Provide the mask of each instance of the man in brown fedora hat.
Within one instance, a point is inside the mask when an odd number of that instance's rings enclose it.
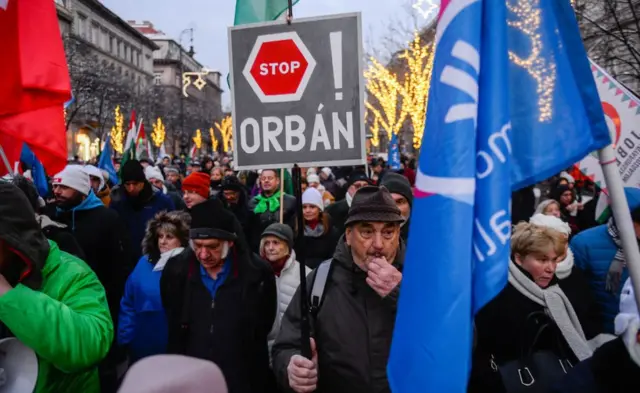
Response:
[[[312,360],[300,356],[300,291],[296,292],[282,320],[282,326],[273,348],[274,371],[280,384],[297,392],[367,393],[374,392],[391,392],[387,381],[386,370],[395,318],[404,253],[404,245],[400,237],[400,229],[404,219],[387,188],[362,187],[354,196],[345,224],[346,230],[337,247],[331,260],[322,264],[308,276],[311,309],[311,337]],[[325,285],[319,300],[317,289],[319,285]],[[329,271],[323,276],[323,267]]]

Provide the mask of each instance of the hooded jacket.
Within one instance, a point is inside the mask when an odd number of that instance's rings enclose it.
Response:
[[[93,271],[81,260],[60,250],[56,243],[47,241],[35,219],[35,215],[21,191],[12,185],[0,183],[0,239],[14,256],[13,263],[20,261],[26,265],[26,270],[18,284],[5,274],[13,288],[0,297],[0,321],[24,344],[35,352],[38,358],[38,375],[35,392],[100,392],[96,365],[106,356],[113,338],[113,328],[107,304],[105,292]]]
[[[311,320],[311,333],[316,342],[318,354],[318,393],[390,393],[386,370],[390,349],[400,288],[398,287],[383,299],[365,282],[367,274],[354,264],[350,249],[342,236],[334,253],[331,270],[325,286],[322,303],[315,319]],[[281,322],[281,328],[272,350],[274,370],[276,378],[281,386],[288,387],[287,367],[292,356],[300,353],[300,292],[297,290]],[[404,245],[402,241],[393,265],[401,271],[404,259]],[[307,287],[310,294],[317,270],[314,270],[307,278]]]

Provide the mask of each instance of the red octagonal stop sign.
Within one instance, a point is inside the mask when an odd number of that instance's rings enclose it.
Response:
[[[296,32],[289,32],[259,36],[250,54],[244,69],[243,74],[254,91],[261,101],[267,103],[297,101],[301,99],[316,64],[311,54]]]

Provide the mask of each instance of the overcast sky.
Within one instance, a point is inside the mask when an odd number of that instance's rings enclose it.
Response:
[[[204,65],[220,71],[225,79],[228,69],[227,27],[233,24],[235,4],[236,0],[102,0],[105,5],[125,20],[151,21],[156,29],[161,30],[177,40],[182,30],[190,27],[194,28],[194,43],[197,59]],[[400,23],[410,26],[416,23],[423,24],[425,20],[410,6],[420,0],[301,0],[294,7],[294,17],[307,17],[358,11],[362,12],[365,46],[368,51],[375,50],[383,51],[388,45],[384,37],[397,34],[390,33],[390,25],[396,26]],[[228,104],[227,86],[224,86],[223,106]],[[185,38],[184,45],[188,47],[188,42]],[[432,4],[436,0],[429,0]]]

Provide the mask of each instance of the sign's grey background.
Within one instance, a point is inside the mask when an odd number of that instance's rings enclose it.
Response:
[[[363,164],[365,160],[364,130],[363,119],[364,110],[363,97],[364,91],[362,71],[362,40],[360,14],[356,13],[317,18],[295,19],[290,27],[284,21],[233,27],[229,27],[230,66],[233,71],[231,77],[231,89],[233,118],[234,164],[237,169],[252,169],[274,167],[291,167],[295,163],[305,166],[330,164],[334,166]],[[296,31],[311,53],[317,64],[305,91],[300,101],[283,103],[262,103],[249,85],[242,72],[258,36],[289,31]],[[243,120],[249,117],[255,118],[261,124],[261,118],[265,116],[275,116],[284,121],[286,115],[299,115],[304,118],[306,125],[304,134],[306,139],[305,146],[300,152],[286,152],[285,147],[285,135],[284,130],[277,140],[283,148],[283,152],[272,151],[264,153],[262,141],[260,148],[256,153],[248,154],[241,149],[239,127]],[[340,135],[340,150],[324,150],[323,144],[318,144],[317,151],[309,151],[313,132],[314,121],[320,104],[324,106],[321,111],[332,147],[333,147],[332,112],[338,112],[341,122],[346,125],[346,112],[351,111],[353,116],[354,145],[352,149],[347,148],[346,140]],[[343,100],[336,102],[330,41],[330,32],[342,31],[343,71]],[[249,132],[249,144],[253,145],[252,137]]]

